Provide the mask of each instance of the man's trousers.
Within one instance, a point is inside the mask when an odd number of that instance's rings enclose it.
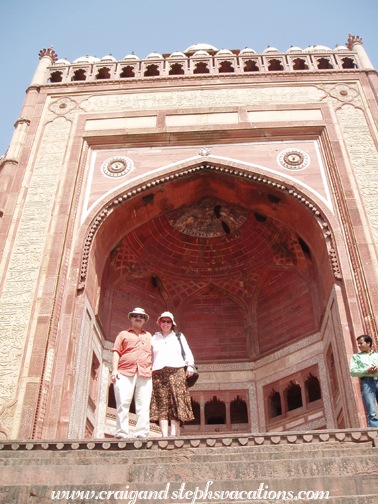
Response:
[[[366,412],[368,426],[376,428],[378,427],[377,407],[378,393],[378,381],[371,377],[361,377],[360,380],[361,393],[365,408]]]
[[[150,404],[152,389],[152,378],[144,378],[139,376],[138,373],[131,377],[125,376],[119,373],[119,377],[114,384],[114,389],[117,407],[116,430],[115,437],[124,438],[129,437],[129,408],[134,394],[137,421],[134,434],[136,436],[147,437],[149,433],[149,418]]]

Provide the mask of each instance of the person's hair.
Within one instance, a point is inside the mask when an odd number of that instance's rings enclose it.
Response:
[[[370,345],[371,348],[372,346],[373,341],[372,338],[368,335],[359,335],[361,336],[357,337],[357,341],[362,338],[364,339],[364,341]]]

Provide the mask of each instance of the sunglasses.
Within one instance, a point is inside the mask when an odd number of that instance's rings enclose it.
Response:
[[[146,319],[145,316],[141,315],[131,315],[131,318],[138,319],[144,319],[144,320]]]
[[[160,319],[160,322],[163,323],[168,323],[172,324],[172,321],[169,319]]]

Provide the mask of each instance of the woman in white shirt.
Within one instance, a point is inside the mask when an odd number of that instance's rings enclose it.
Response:
[[[186,422],[194,419],[186,379],[194,374],[194,359],[184,335],[180,335],[185,357],[185,362],[182,355],[181,346],[174,329],[176,325],[172,313],[164,311],[157,320],[161,330],[154,335],[151,340],[153,364],[152,369],[153,392],[151,402],[150,420],[159,422],[163,437],[168,437],[168,426],[170,420],[171,426],[170,437],[177,436],[181,422]],[[184,367],[187,366],[186,374]]]

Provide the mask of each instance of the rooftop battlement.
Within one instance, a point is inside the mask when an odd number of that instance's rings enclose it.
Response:
[[[319,45],[310,46],[305,49],[292,46],[284,53],[273,47],[268,47],[260,54],[248,47],[242,50],[217,49],[213,46],[205,44],[195,44],[182,52],[178,51],[168,54],[151,53],[143,60],[133,53],[127,55],[121,60],[117,60],[110,54],[101,58],[86,56],[78,58],[71,63],[65,59],[57,59],[54,52],[54,64],[48,67],[46,81],[51,84],[81,81],[122,80],[148,78],[214,75],[225,76],[244,74],[248,76],[258,75],[271,72],[300,72],[347,71],[363,69],[359,56],[352,46],[338,46],[333,50],[327,47]]]

